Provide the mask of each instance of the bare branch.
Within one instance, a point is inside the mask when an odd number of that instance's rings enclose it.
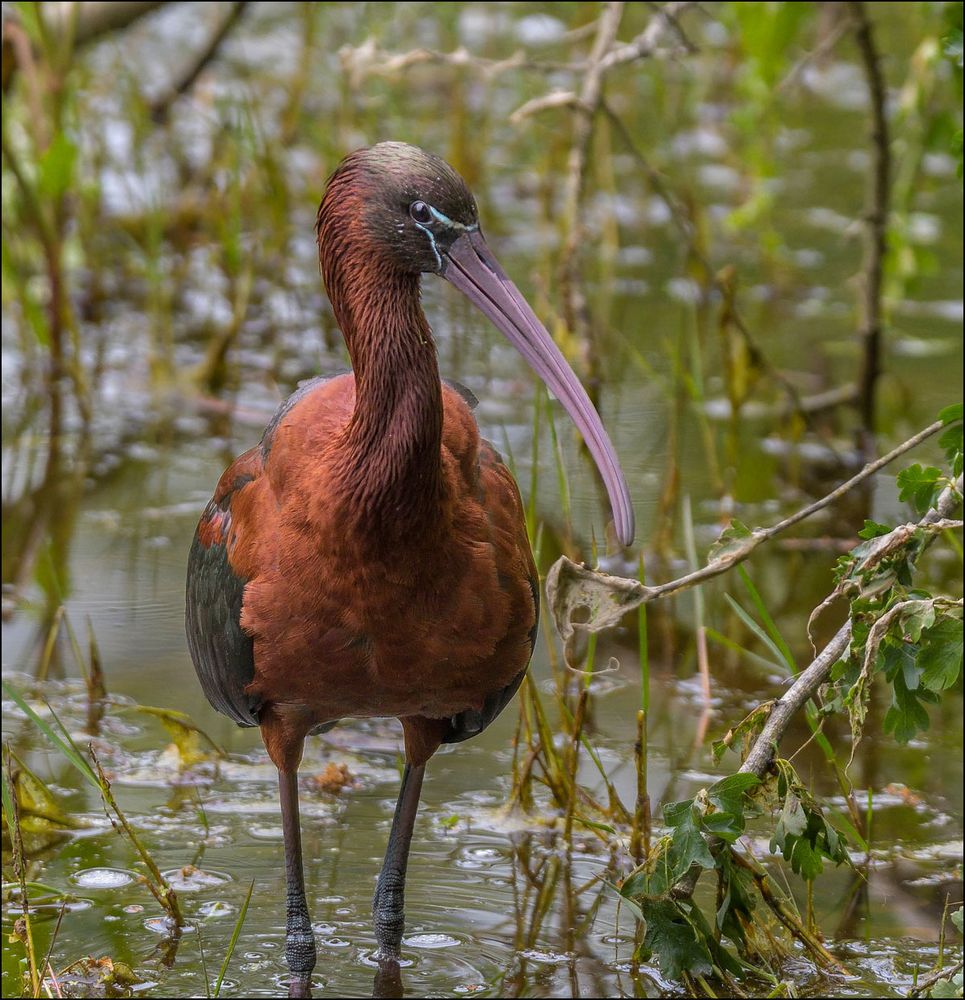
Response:
[[[782,739],[792,719],[827,680],[833,667],[847,652],[851,639],[851,620],[842,625],[834,636],[808,666],[798,674],[789,688],[768,706],[768,717],[743,763],[738,773],[749,773],[763,779],[770,767]],[[932,508],[917,522],[917,527],[932,527],[947,520],[961,502],[963,485],[960,477],[943,491]],[[683,899],[692,897],[704,868],[695,863],[677,882],[671,891],[674,898]],[[815,950],[814,945],[798,922],[786,923],[789,930],[817,955],[823,957],[832,957],[821,948]],[[713,854],[729,846],[719,837],[706,837],[708,846]],[[740,860],[742,856],[734,852],[734,860]],[[930,533],[924,544],[936,536]],[[894,531],[901,531],[904,525]]]
[[[624,63],[650,57],[663,57],[677,54],[679,50],[659,47],[668,26],[670,27],[681,41],[681,47],[685,53],[691,54],[697,51],[697,47],[684,33],[678,21],[679,16],[690,8],[697,5],[693,2],[675,2],[656,8],[654,17],[643,32],[627,43],[614,46],[600,62],[600,70],[604,73],[613,68]]]
[[[239,0],[231,5],[210,33],[207,43],[168,91],[152,103],[150,113],[154,122],[164,122],[176,100],[190,91],[197,79],[210,62],[214,59],[225,39],[242,15],[246,6],[246,0]]]
[[[865,222],[866,236],[862,274],[863,294],[860,336],[863,343],[863,359],[859,382],[859,406],[866,454],[870,454],[874,425],[876,384],[881,371],[882,335],[882,312],[881,305],[884,265],[887,249],[887,229],[891,167],[890,141],[886,112],[886,90],[871,25],[864,2],[849,2],[849,8],[855,23],[855,35],[869,89],[872,118],[871,136],[873,163]]]
[[[526,102],[514,111],[509,118],[510,124],[519,125],[527,118],[546,110],[563,107],[568,108],[580,107],[584,112],[590,109],[580,105],[579,99],[573,91],[552,91],[540,97]]]
[[[929,992],[936,984],[944,980],[949,980],[961,973],[965,964],[962,960],[952,965],[938,970],[919,980],[916,986],[909,994],[910,997],[915,998],[922,996]]]
[[[562,557],[552,566],[547,576],[546,591],[558,630],[567,642],[576,630],[594,632],[616,625],[625,613],[638,606],[705,582],[726,572],[749,557],[756,548],[833,503],[888,464],[934,435],[946,425],[936,421],[880,458],[867,464],[861,471],[821,499],[803,508],[769,528],[758,528],[723,545],[704,567],[674,580],[655,586],[646,586],[633,579],[601,573]],[[587,609],[590,616],[588,620],[573,622],[572,615],[579,608]],[[910,526],[899,526],[895,531],[905,530]]]
[[[116,0],[79,3],[68,0],[68,2],[51,2],[42,5],[42,16],[47,29],[57,35],[64,35],[73,32],[73,45],[80,46],[106,34],[125,28],[145,15],[162,6],[162,2],[138,2],[134,0]]]
[[[560,280],[566,324],[575,334],[587,353],[587,364],[591,398],[596,377],[595,352],[591,348],[591,331],[586,298],[583,290],[579,265],[579,250],[584,241],[585,230],[582,209],[586,188],[586,174],[595,116],[603,97],[603,63],[615,42],[624,10],[623,2],[611,2],[606,4],[598,22],[597,33],[590,53],[588,67],[580,86],[573,116],[573,134],[567,161],[564,201],[564,225],[566,234],[559,266]],[[654,18],[651,25],[660,25],[658,19]]]

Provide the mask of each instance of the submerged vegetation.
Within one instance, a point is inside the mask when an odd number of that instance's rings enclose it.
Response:
[[[594,396],[628,469],[641,527],[638,551],[614,550],[588,465],[554,407],[477,319],[425,287],[443,369],[476,391],[480,424],[515,469],[546,590],[540,654],[501,727],[433,762],[410,875],[411,966],[377,995],[961,995],[962,649],[962,5],[949,3],[667,3],[541,4],[8,4],[3,31],[3,982],[5,995],[277,995],[284,967],[276,918],[283,860],[263,752],[203,706],[181,637],[183,567],[194,520],[227,458],[252,443],[277,402],[307,376],[345,366],[340,339],[319,287],[310,226],[326,174],[349,148],[393,137],[442,153],[478,192],[488,231]],[[309,878],[323,951],[319,982],[346,996],[371,988],[368,873],[399,745],[392,725],[365,721],[315,740],[303,767]]]

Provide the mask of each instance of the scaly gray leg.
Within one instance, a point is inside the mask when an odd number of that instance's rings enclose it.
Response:
[[[378,880],[373,903],[374,926],[378,949],[377,958],[381,961],[398,961],[401,953],[401,944],[404,927],[404,891],[408,856],[425,770],[425,764],[415,767],[406,764],[384,861]]]
[[[297,771],[285,772],[279,770],[279,788],[285,849],[286,881],[286,959],[293,978],[291,996],[310,996],[310,977],[316,962],[316,952],[313,932],[305,895],[300,829],[297,780]]]

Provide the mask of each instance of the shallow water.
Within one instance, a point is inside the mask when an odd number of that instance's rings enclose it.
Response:
[[[93,743],[123,806],[178,889],[190,927],[173,943],[128,844],[111,830],[95,797],[9,701],[3,707],[5,739],[85,827],[37,854],[31,878],[74,897],[57,930],[57,960],[106,955],[137,970],[143,996],[203,996],[214,981],[252,879],[255,891],[221,995],[274,997],[283,991],[283,857],[274,774],[255,732],[239,730],[204,703],[182,638],[185,558],[198,515],[229,459],[255,442],[274,405],[303,377],[345,365],[318,282],[310,224],[329,161],[310,126],[282,157],[288,191],[287,220],[277,233],[245,232],[242,243],[258,260],[254,300],[235,347],[234,419],[148,389],[153,324],[173,323],[178,369],[199,362],[208,333],[232,313],[216,237],[199,237],[181,259],[159,260],[178,292],[170,312],[152,315],[131,272],[105,278],[119,286],[98,324],[110,346],[95,426],[95,461],[86,488],[66,494],[61,522],[48,526],[34,572],[4,592],[3,675],[34,700],[43,695],[81,744],[89,708],[68,643],[58,643],[43,687],[34,680],[56,591],[82,641],[89,620],[112,698]],[[512,706],[481,738],[440,752],[430,765],[409,868],[403,989],[411,996],[653,996],[683,992],[654,966],[633,964],[634,920],[604,883],[616,874],[591,831],[578,831],[572,851],[562,850],[551,812],[529,819],[505,816],[516,714]],[[746,182],[731,121],[735,91],[713,88],[722,28],[710,24],[694,67],[665,67],[670,78],[699,77],[672,133],[660,132],[672,103],[652,67],[613,83],[613,98],[656,163],[699,196],[715,234],[714,261],[740,267],[743,309],[771,361],[815,391],[853,378],[858,230],[868,165],[863,89],[847,50],[810,69],[809,88],[788,91],[777,141],[776,203],[769,221],[782,240],[765,264],[755,234],[722,224]],[[696,406],[673,422],[674,356],[705,353],[704,392],[711,415],[726,403],[712,321],[702,347],[696,349],[695,285],[664,203],[641,187],[636,163],[614,144],[614,194],[592,196],[590,225],[616,220],[620,251],[590,271],[590,295],[604,319],[601,410],[628,471],[644,548],[662,526],[658,502],[677,435],[681,489],[690,499],[701,551],[733,511],[749,524],[770,523],[837,479],[771,418],[745,415],[735,433],[731,511],[719,500]],[[828,980],[802,956],[790,956],[786,974],[804,994],[906,996],[916,973],[935,966],[944,899],[961,899],[962,736],[960,702],[952,696],[935,709],[929,733],[903,748],[869,730],[851,770],[859,802],[874,797],[874,848],[866,887],[852,871],[827,871],[817,884],[816,917],[854,978]],[[358,996],[394,987],[374,981],[370,903],[398,788],[399,740],[395,722],[352,722],[310,742],[301,773],[307,890],[320,952],[315,983],[330,995]],[[914,206],[912,225],[936,262],[893,307],[881,407],[884,438],[898,442],[961,396],[961,185],[947,159],[933,156]],[[688,798],[734,763],[712,766],[708,743],[784,682],[777,666],[712,647],[713,701],[705,711],[694,675],[694,600],[687,594],[653,614],[649,785],[655,804]],[[460,76],[462,113],[480,132],[474,183],[491,243],[542,314],[558,235],[540,178],[550,160],[561,173],[566,149],[549,118],[512,133],[504,117],[532,93],[507,76],[486,87]],[[429,280],[424,295],[445,375],[457,376],[479,396],[479,425],[514,464],[525,497],[535,482],[546,566],[569,531],[544,411],[533,472],[533,383],[509,347],[441,283]],[[119,216],[171,197],[178,180],[158,135],[134,142],[122,99],[103,83],[105,67],[154,65],[148,55],[174,33],[188,42],[198,27],[176,7],[136,27],[123,51],[110,41],[92,50],[81,98],[104,115],[104,202]],[[175,114],[176,135],[202,155],[218,122],[252,114],[267,135],[300,37],[287,5],[255,6],[230,45],[223,75]],[[624,802],[634,797],[634,713],[641,700],[634,635],[620,632],[602,641],[597,662],[616,656],[623,666],[592,682],[592,740]],[[454,122],[433,114],[438,77],[416,76],[408,103],[392,99],[384,80],[367,83],[338,127],[340,148],[392,135],[447,152]],[[803,624],[829,588],[834,552],[774,549],[755,556],[749,571],[801,663],[809,654]],[[442,24],[424,5],[405,5],[381,44],[400,49],[484,36],[490,51],[560,26],[550,11],[529,22],[518,7],[467,7],[454,24]],[[5,499],[22,493],[47,449],[39,420],[19,428],[21,357],[5,310],[3,353]],[[604,535],[604,513],[596,485],[560,414],[553,409],[568,485],[573,544],[585,557]],[[182,768],[163,726],[136,705],[184,710],[227,754]],[[335,7],[316,65],[317,79],[338,80],[336,50],[376,29],[377,14]],[[767,657],[739,628],[721,596],[746,597],[736,580],[707,587],[707,622]],[[820,757],[808,750],[794,760],[802,776],[841,810]],[[872,517],[906,518],[889,475],[876,479]],[[815,520],[814,534],[851,537],[861,518],[841,508]],[[909,55],[899,22],[882,20],[896,87]],[[335,85],[311,92],[305,116],[329,121],[340,98]],[[313,779],[331,762],[344,764],[352,781],[335,796]],[[542,637],[532,667],[536,683],[552,691],[548,638]],[[951,587],[961,567],[935,559],[924,569],[928,578]],[[48,943],[60,904],[38,905],[40,948]],[[4,994],[19,990],[18,953],[4,949]],[[674,561],[658,570],[667,579],[685,567],[679,522]],[[240,111],[231,87],[243,85],[250,102]],[[594,789],[595,770],[585,761],[579,779]],[[632,574],[636,565],[614,555],[610,566]],[[838,719],[832,735],[844,745],[848,725]],[[769,844],[748,839],[762,858]]]

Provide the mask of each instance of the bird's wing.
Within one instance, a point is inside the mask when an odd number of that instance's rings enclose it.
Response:
[[[212,706],[242,726],[258,725],[258,705],[252,703],[244,690],[254,676],[253,639],[242,631],[240,621],[244,588],[248,581],[231,566],[230,551],[236,543],[232,520],[232,502],[239,492],[249,487],[261,472],[261,450],[256,448],[241,456],[223,476],[214,497],[205,508],[194,537],[188,560],[186,595],[186,632],[189,649],[205,694]]]
[[[248,576],[239,569],[234,553],[244,550],[251,539],[245,537],[247,525],[244,519],[235,517],[234,504],[243,491],[258,488],[277,430],[292,409],[322,384],[335,376],[324,376],[301,383],[297,391],[278,407],[258,446],[239,457],[222,476],[213,498],[205,508],[195,534],[188,561],[186,596],[186,632],[189,649],[205,694],[212,706],[242,726],[258,726],[259,700],[248,695],[245,690],[254,677],[254,640],[241,627],[243,599]]]

